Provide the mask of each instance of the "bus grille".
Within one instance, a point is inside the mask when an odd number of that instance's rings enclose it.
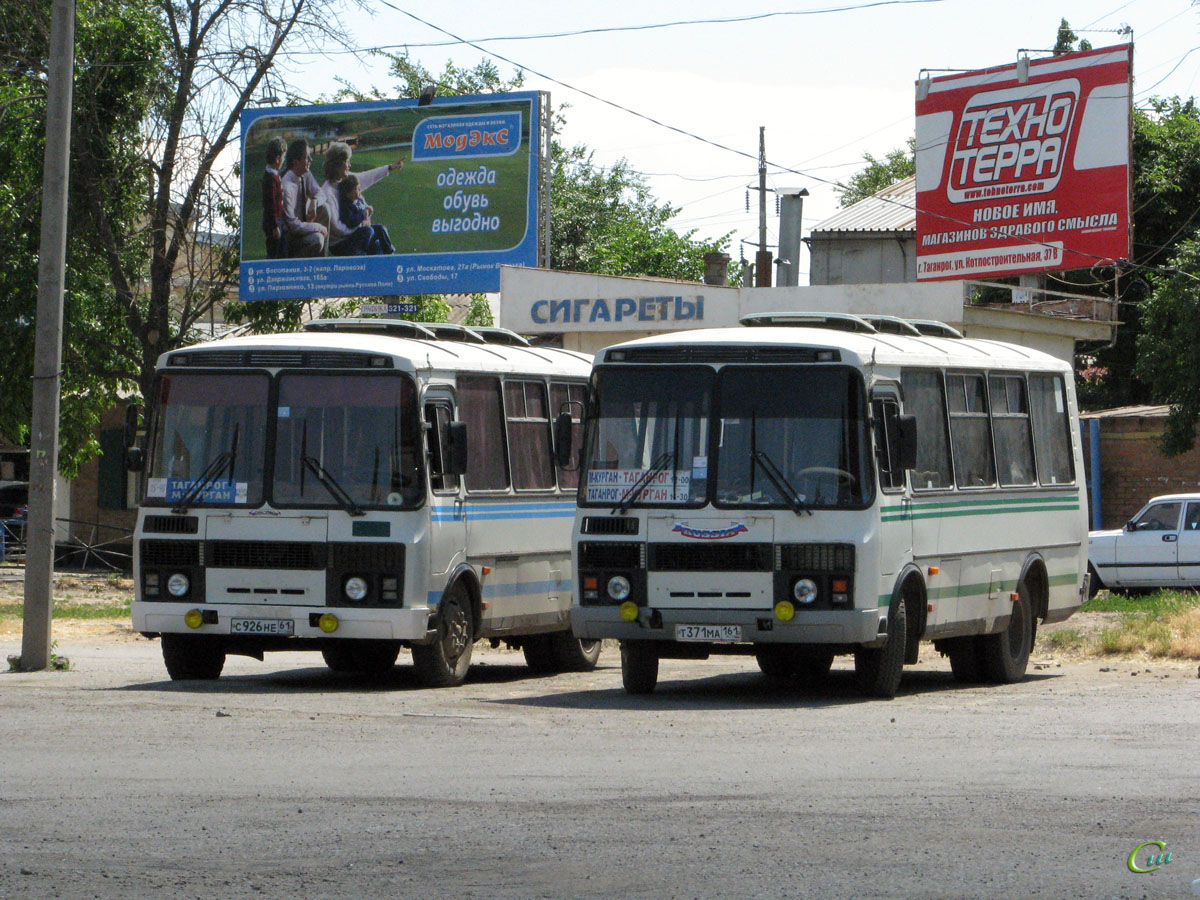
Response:
[[[855,544],[820,543],[808,544],[785,544],[777,546],[777,570],[803,570],[813,572],[853,572],[855,567]]]
[[[579,561],[578,565],[580,569],[634,569],[645,568],[642,553],[644,545],[636,543],[612,542],[580,542],[579,547]]]
[[[170,567],[179,567],[198,566],[200,558],[200,541],[163,540],[142,540],[140,546],[141,566]]]
[[[198,518],[194,516],[164,516],[150,515],[145,518],[143,525],[143,532],[151,533],[196,534],[198,529]]]
[[[710,545],[663,543],[653,543],[649,549],[649,567],[651,571],[687,571],[732,572],[772,571],[772,544],[750,543]]]
[[[325,570],[327,556],[326,545],[321,543],[246,541],[217,540],[205,542],[205,562],[211,568],[240,568],[298,570]]]
[[[598,517],[590,516],[582,519],[581,532],[585,534],[606,535],[637,535],[639,522],[637,518],[631,518],[607,516]]]
[[[404,565],[405,545],[393,543],[331,543],[330,548],[331,556],[330,569],[363,570],[375,570],[389,572],[402,571]]]

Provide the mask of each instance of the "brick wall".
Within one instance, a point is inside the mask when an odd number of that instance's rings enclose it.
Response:
[[[1158,416],[1113,416],[1100,418],[1101,482],[1102,519],[1104,528],[1119,528],[1153,496],[1180,492],[1200,492],[1200,447],[1175,458],[1164,457],[1156,446],[1165,420]],[[1085,458],[1090,466],[1089,427],[1085,420],[1083,430],[1085,441]]]

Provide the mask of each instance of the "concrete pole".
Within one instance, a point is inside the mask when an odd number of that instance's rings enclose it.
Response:
[[[772,256],[767,248],[766,185],[765,127],[760,127],[760,138],[758,171],[759,215],[759,235],[755,266],[756,287],[770,287],[772,282]]]
[[[50,665],[54,547],[54,506],[58,451],[62,328],[74,51],[75,0],[53,0],[47,92],[47,132],[44,159],[42,215],[32,403],[30,474],[21,669],[28,671],[44,669]]]

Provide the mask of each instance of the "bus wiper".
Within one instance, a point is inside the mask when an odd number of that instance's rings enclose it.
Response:
[[[664,451],[652,465],[625,493],[614,508],[612,514],[624,513],[632,503],[636,501],[646,487],[674,458],[673,454]]]
[[[231,481],[237,454],[240,423],[234,425],[231,449],[221,451],[212,459],[189,489],[181,496],[177,504],[172,508],[172,512],[178,514],[185,514],[189,507],[210,484],[214,483],[228,465]]]
[[[364,516],[364,512],[334,478],[315,457],[304,455],[301,459],[303,465],[312,471],[318,480],[343,508],[352,516]]]
[[[785,498],[796,514],[806,513],[811,516],[812,512],[804,503],[799,494],[783,473],[764,451],[756,450],[751,453],[752,462],[761,467],[769,479]]]

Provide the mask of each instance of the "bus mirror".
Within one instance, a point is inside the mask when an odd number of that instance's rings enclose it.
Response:
[[[916,417],[912,415],[900,415],[898,421],[900,439],[901,470],[908,470],[915,469],[917,462],[917,424]]]
[[[558,468],[564,469],[568,468],[572,453],[572,438],[573,418],[571,413],[567,411],[559,414],[555,419],[553,432],[554,438],[554,444],[555,462]]]
[[[127,447],[125,451],[125,464],[127,469],[132,472],[140,472],[144,467],[144,451],[138,447]]]
[[[447,470],[444,474],[460,476],[467,472],[468,450],[467,425],[463,422],[449,422],[447,430],[446,464]]]
[[[124,447],[129,448],[134,446],[136,439],[141,416],[141,407],[137,404],[129,404],[125,409],[124,438]]]

